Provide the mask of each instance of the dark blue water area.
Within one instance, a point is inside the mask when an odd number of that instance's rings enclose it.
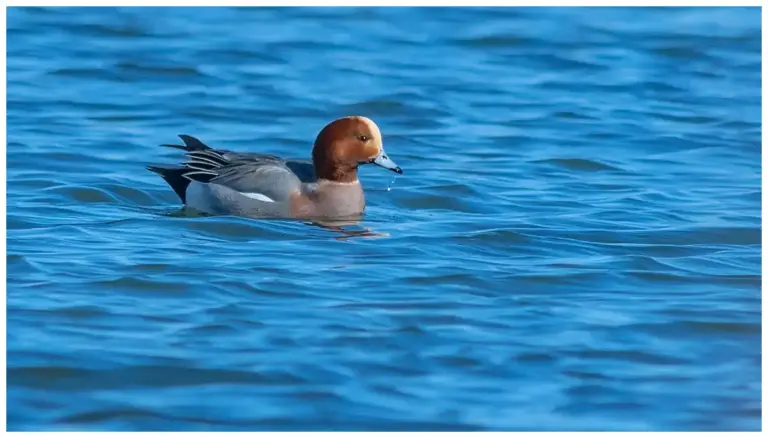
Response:
[[[9,430],[759,430],[761,419],[761,21],[759,8],[276,8],[8,8],[7,17],[7,417]],[[218,148],[308,158],[317,132],[332,119],[361,114],[379,123],[389,155],[406,171],[393,182],[393,174],[372,166],[360,168],[368,206],[362,219],[334,229],[303,221],[200,215],[182,208],[174,192],[145,165],[180,163],[180,151],[157,146],[189,133]]]

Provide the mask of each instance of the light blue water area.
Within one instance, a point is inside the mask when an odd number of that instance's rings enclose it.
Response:
[[[447,430],[755,430],[760,428],[761,300],[761,26],[759,9],[390,8],[24,9],[8,9],[7,278],[7,417],[10,430],[260,430],[264,429]],[[369,165],[360,170],[368,204],[364,218],[337,231],[298,221],[199,216],[182,211],[173,190],[143,166],[180,162],[179,151],[157,147],[187,133],[219,148],[308,158],[316,132],[333,119],[352,114],[369,116],[380,125],[389,154],[406,172],[387,190],[393,174]]]

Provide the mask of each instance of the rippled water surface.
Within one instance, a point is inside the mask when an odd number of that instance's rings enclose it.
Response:
[[[8,427],[12,430],[258,430],[262,429],[473,430],[477,429],[596,430],[760,429],[761,402],[760,250],[761,30],[759,9],[226,9],[14,9],[8,9],[7,275]],[[368,206],[363,220],[335,229],[297,221],[198,216],[182,209],[172,190],[143,166],[179,162],[178,151],[157,147],[184,132],[216,147],[308,158],[315,134],[331,119],[350,114],[370,116],[381,126],[388,152],[406,171],[401,178],[371,165],[361,169]]]

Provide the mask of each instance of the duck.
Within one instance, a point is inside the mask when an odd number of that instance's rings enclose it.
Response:
[[[161,145],[185,151],[186,159],[179,167],[146,166],[148,170],[161,176],[179,197],[183,205],[203,213],[215,215],[224,214],[253,217],[274,217],[304,219],[361,217],[366,205],[363,188],[358,177],[359,165],[373,164],[401,175],[403,171],[385,152],[380,128],[370,118],[362,116],[349,116],[337,119],[325,125],[316,136],[311,153],[311,160],[284,159],[274,155],[211,148],[195,137],[183,134],[179,135],[184,145],[167,144]]]

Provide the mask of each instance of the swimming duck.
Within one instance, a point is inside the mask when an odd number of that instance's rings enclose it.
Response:
[[[360,216],[365,208],[364,192],[358,177],[358,167],[362,164],[375,164],[399,174],[404,172],[384,151],[381,133],[377,125],[368,117],[352,116],[338,119],[325,126],[316,137],[312,151],[312,160],[286,160],[273,155],[237,152],[213,149],[195,138],[187,135],[179,135],[185,145],[162,145],[183,150],[188,158],[180,167],[169,168],[152,166],[146,168],[160,175],[170,186],[186,206],[210,214],[229,214],[256,217],[317,218],[334,218]]]

